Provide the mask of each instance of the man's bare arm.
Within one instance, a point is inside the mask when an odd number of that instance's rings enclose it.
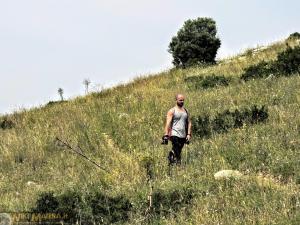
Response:
[[[192,126],[192,123],[189,115],[188,124],[188,129],[187,133],[188,131],[186,138],[189,142],[191,138],[191,134],[192,128],[191,130]]]
[[[192,135],[191,134],[192,130],[192,123],[190,118],[189,116],[188,125],[188,134]]]
[[[173,111],[174,110],[170,109],[167,114],[165,129],[165,135],[168,135],[169,134],[169,130],[171,126],[171,122],[173,117]]]

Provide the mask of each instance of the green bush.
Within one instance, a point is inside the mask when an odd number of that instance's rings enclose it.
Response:
[[[273,63],[263,61],[255,65],[249,66],[242,75],[241,78],[242,79],[246,81],[257,78],[263,78],[267,77],[272,74],[276,72],[276,68]]]
[[[53,213],[58,212],[59,202],[57,197],[55,197],[53,192],[43,192],[45,193],[41,193],[36,202],[36,205],[34,209],[33,210],[34,212],[43,213]]]
[[[283,75],[288,76],[294,73],[300,73],[300,46],[298,46],[293,48],[289,47],[283,52],[279,54],[278,55],[276,63],[276,67],[279,73],[282,73],[279,75]]]
[[[193,127],[192,125],[193,133],[194,135],[200,137],[210,137],[212,133],[210,117],[207,115],[203,115],[205,116],[200,116],[194,117],[193,116],[192,121]]]
[[[181,189],[167,190],[161,190],[159,189],[153,192],[153,213],[157,215],[164,216],[177,211],[186,205],[190,204],[192,200],[196,195],[196,191],[191,188],[185,187]]]
[[[218,113],[214,118],[210,118],[208,115],[202,116],[197,116],[192,118],[193,128],[193,132],[195,136],[202,137],[210,137],[214,133],[223,133],[228,131],[233,128],[237,128],[241,127],[245,124],[253,124],[266,121],[268,117],[268,112],[265,106],[259,108],[255,105],[250,108],[241,110],[236,110],[233,112],[226,110],[222,113]]]
[[[223,150],[221,150],[220,153],[221,155],[231,167],[232,169],[237,170],[239,169],[241,164],[242,164],[248,159],[249,159],[245,154],[238,149],[236,148],[228,148]]]
[[[66,192],[55,197],[53,192],[46,192],[41,194],[36,201],[36,205],[33,211],[39,213],[57,213],[61,215],[67,215],[64,221],[69,223],[74,224],[78,221],[81,221],[85,224],[109,224],[122,221],[126,221],[129,217],[128,214],[132,207],[132,206],[128,199],[121,195],[120,196],[112,197],[106,195],[100,192],[93,192],[87,195],[83,195],[79,192],[75,191],[66,191]]]
[[[92,210],[93,215],[96,223],[99,224],[109,224],[122,221],[125,221],[129,219],[129,215],[128,214],[129,212],[132,208],[132,206],[128,199],[124,196],[110,197],[105,195],[100,192],[99,192],[91,196],[89,200],[89,204]]]
[[[299,165],[298,167],[299,162],[295,161],[285,162],[287,161],[280,160],[271,168],[274,175],[278,176],[283,182],[288,182],[290,179],[295,178],[297,179],[296,174],[297,176],[297,171],[299,171]]]
[[[83,200],[82,196],[79,192],[73,191],[67,191],[58,197],[59,205],[57,209],[58,212],[64,214],[68,215],[68,222],[75,224],[76,221],[83,220],[87,221],[84,214],[86,208],[87,207],[83,205]]]
[[[228,86],[229,84],[229,79],[224,77],[225,76],[221,76],[211,75],[213,76],[208,76],[204,78],[201,84],[202,87],[206,89],[208,88],[212,88],[218,86]]]
[[[185,82],[187,82],[189,87],[195,89],[199,89],[203,88],[204,89],[213,88],[219,86],[228,86],[230,82],[230,79],[222,75],[219,76],[215,75],[211,75],[205,77],[197,76],[189,77],[185,79]]]
[[[60,104],[68,102],[65,100],[61,100],[59,101],[50,101],[45,105],[47,106],[51,106]]]
[[[145,157],[141,160],[142,167],[143,166],[146,170],[147,179],[150,180],[154,178],[154,164],[155,162],[153,158],[147,156]]]
[[[202,82],[203,78],[202,76],[189,76],[191,77],[187,77],[183,80],[187,83],[190,84],[196,84]]]
[[[282,76],[289,76],[296,73],[300,73],[300,46],[298,46],[293,48],[289,47],[284,51],[278,54],[277,59],[278,60],[267,62],[263,61],[255,65],[249,66],[242,75],[241,78],[242,79],[246,81],[253,79],[259,78],[263,78],[267,77],[272,74],[277,77]]]
[[[173,37],[169,45],[168,51],[172,54],[173,58],[173,64],[177,67],[182,67],[184,68],[188,66],[198,65],[204,63],[214,63],[218,48],[220,47],[221,43],[220,39],[216,37],[217,32],[216,25],[215,21],[210,18],[198,18],[194,20],[187,20],[184,24],[182,28],[178,31],[176,36]]]
[[[2,122],[1,121],[0,126],[3,130],[8,129],[13,129],[11,128],[15,127],[15,125],[13,121],[7,118],[4,118]]]
[[[300,39],[300,33],[299,32],[295,32],[291,34],[290,34],[288,38],[291,39]]]

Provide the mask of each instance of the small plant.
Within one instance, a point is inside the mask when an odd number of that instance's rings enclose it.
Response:
[[[296,170],[300,167],[297,164],[297,162],[292,162],[278,161],[278,162],[276,165],[272,166],[272,170],[273,174],[279,177],[281,181],[286,182],[287,182],[292,178],[294,178],[299,170]]]
[[[251,116],[250,123],[253,124],[266,121],[266,120],[268,117],[268,112],[265,106],[263,106],[259,109],[255,104],[251,109]]]
[[[15,127],[15,125],[13,121],[7,118],[4,118],[2,122],[1,121],[0,126],[3,130],[8,129],[13,129],[11,128]]]
[[[24,163],[25,159],[25,155],[24,152],[20,152],[16,154],[14,158],[15,159],[15,163]]]
[[[152,180],[154,177],[154,163],[155,163],[153,158],[149,157],[144,157],[141,162],[142,166],[146,169],[147,178],[148,180]]]
[[[58,91],[58,93],[61,99],[61,101],[64,101],[63,94],[64,92],[62,88],[59,88]]]

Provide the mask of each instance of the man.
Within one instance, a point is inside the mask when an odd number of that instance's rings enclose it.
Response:
[[[169,139],[171,140],[172,144],[172,149],[169,153],[168,160],[169,158],[169,165],[174,163],[179,164],[181,163],[181,152],[184,145],[186,143],[188,144],[191,138],[191,128],[192,126],[189,113],[183,106],[185,97],[181,94],[177,94],[175,97],[176,101],[176,105],[168,111],[167,116],[165,128],[165,132],[163,138],[163,144],[167,144]]]

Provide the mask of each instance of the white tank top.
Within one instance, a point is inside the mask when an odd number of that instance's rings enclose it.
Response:
[[[177,111],[175,106],[174,111],[171,126],[171,136],[176,136],[180,138],[186,138],[186,130],[188,114],[187,113],[184,109],[183,113],[182,111]]]

